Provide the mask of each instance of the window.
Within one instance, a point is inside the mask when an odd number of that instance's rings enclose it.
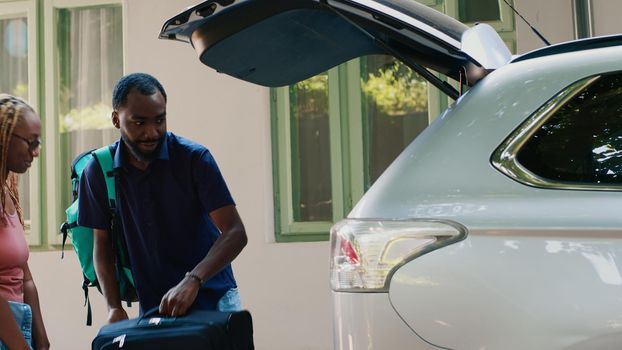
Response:
[[[415,137],[428,126],[429,119],[428,110],[428,86],[426,81],[400,62],[389,56],[375,55],[361,59],[361,86],[363,103],[365,172],[365,190],[369,187]]]
[[[60,244],[60,237],[57,233],[58,227],[65,219],[64,210],[72,201],[72,195],[70,179],[70,166],[72,161],[78,154],[110,143],[117,139],[118,135],[111,122],[111,95],[114,84],[123,74],[124,61],[123,10],[121,1],[99,1],[55,0],[46,7],[46,24],[52,40],[46,41],[46,51],[51,53],[46,62],[46,108],[49,112],[46,119],[46,138],[52,140],[46,146],[55,150],[54,154],[48,154],[46,169],[48,173],[48,242],[52,244]]]
[[[408,68],[389,56],[375,55],[351,61],[327,72],[285,88],[277,89],[273,92],[275,114],[273,131],[278,137],[274,139],[275,169],[280,169],[274,181],[279,195],[276,211],[277,229],[277,241],[326,239],[329,227],[336,221],[344,217],[353,204],[397,156],[428,124],[429,117],[427,105],[428,97],[427,83]]]
[[[459,20],[464,23],[484,22],[499,21],[501,16],[499,0],[459,0]]]
[[[37,78],[36,18],[36,7],[34,1],[0,2],[0,92],[8,93],[25,99],[36,109],[38,109]],[[18,190],[22,201],[28,244],[37,245],[41,243],[40,234],[40,210],[39,203],[41,202],[39,186],[39,162],[35,162],[27,174],[21,175]]]
[[[16,96],[26,99],[28,98],[28,28],[28,20],[27,16],[19,14],[0,17],[0,34],[3,44],[0,48],[0,61],[2,73],[2,80],[0,80],[0,91],[5,91]]]
[[[8,1],[0,0],[0,91],[10,93],[26,99],[40,114],[44,132],[42,138],[44,143],[39,161],[34,163],[28,173],[20,177],[20,194],[25,215],[29,245],[46,246],[60,243],[58,228],[64,219],[64,209],[71,200],[69,164],[76,154],[111,142],[118,137],[116,132],[111,132],[110,103],[113,84],[122,76],[124,68],[123,0],[22,0]]]
[[[112,142],[118,138],[118,133],[111,123],[111,97],[114,84],[123,74],[122,23],[121,6],[106,6],[90,8],[63,8],[57,10],[57,76],[56,83],[58,94],[57,112],[60,141],[60,169],[61,209],[69,206],[72,200],[71,182],[69,177],[72,160],[78,155],[88,150],[101,147]],[[61,211],[59,219],[63,219],[64,215]]]
[[[328,100],[328,74],[324,73],[293,85],[289,88],[290,104],[290,116],[292,132],[292,149],[293,219],[297,222],[331,221],[333,217],[330,153],[330,134]]]
[[[622,185],[622,74],[613,74],[600,77],[573,97],[550,117],[546,121],[528,141],[518,154],[517,159],[523,166],[538,176],[555,181],[604,185]]]
[[[272,89],[272,128],[276,240],[280,242],[319,240],[327,239],[330,226],[345,216],[363,194],[402,151],[450,102],[446,96],[393,57],[381,55],[374,55],[353,60],[307,80],[288,87]],[[499,1],[494,0],[496,14],[486,15],[510,48],[514,50],[514,19],[508,7]],[[473,1],[445,0],[421,0],[424,4],[458,18],[461,9],[470,18],[480,14],[481,3]]]
[[[341,193],[341,156],[334,151],[334,145],[340,144],[339,87],[338,81],[339,69],[335,69],[291,86],[272,90],[272,116],[274,170],[278,170],[274,177],[275,189],[275,215],[278,241],[286,241],[301,235],[303,240],[313,240],[322,239],[322,232],[327,232],[333,221],[343,215],[343,199]]]

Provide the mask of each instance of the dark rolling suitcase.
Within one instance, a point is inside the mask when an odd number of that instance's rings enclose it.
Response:
[[[182,317],[166,317],[157,315],[156,310],[146,312],[142,317],[115,323],[102,327],[92,343],[92,350],[109,350],[114,349],[137,350],[147,349],[152,350],[192,350],[196,349],[207,350],[254,350],[251,314],[247,311],[227,312],[196,310]]]

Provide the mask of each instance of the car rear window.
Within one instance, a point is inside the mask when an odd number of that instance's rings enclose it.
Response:
[[[622,184],[622,74],[618,73],[602,76],[580,92],[554,113],[517,153],[517,161],[530,171],[543,178],[565,182],[608,185],[613,184]]]

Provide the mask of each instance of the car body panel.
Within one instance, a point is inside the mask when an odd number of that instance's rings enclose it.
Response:
[[[403,349],[407,343],[407,349],[432,350],[439,348],[429,344],[412,331],[393,310],[387,293],[333,293],[334,313],[334,349]]]
[[[191,43],[203,63],[221,72],[246,81],[265,86],[280,86],[292,84],[327,70],[350,59],[370,54],[393,53],[458,80],[465,74],[471,77],[463,83],[472,84],[488,73],[511,60],[510,52],[490,26],[483,24],[470,29],[458,21],[414,1],[346,0],[329,0],[322,2],[311,0],[256,0],[218,1],[208,0],[169,19],[162,28],[159,38],[177,40]],[[466,32],[468,40],[462,41]]]
[[[622,258],[622,231],[598,228],[581,230],[568,227],[559,229],[472,230],[467,240],[425,255],[398,270],[391,280],[390,299],[397,313],[423,338],[433,344],[452,349],[565,349],[602,339],[619,340],[622,335]],[[599,346],[588,349],[612,349],[620,347],[618,343],[605,342]]]
[[[394,309],[413,330],[425,340],[440,347],[456,349],[610,349],[621,338],[622,310],[622,234],[619,211],[622,206],[622,191],[561,190],[530,187],[513,180],[491,165],[491,155],[526,119],[565,88],[584,78],[610,72],[622,71],[622,47],[612,47],[543,57],[507,65],[490,74],[456,102],[413,142],[378,179],[349,214],[348,218],[405,219],[433,219],[452,220],[466,226],[468,239],[416,258],[397,270],[391,280],[389,294]]]

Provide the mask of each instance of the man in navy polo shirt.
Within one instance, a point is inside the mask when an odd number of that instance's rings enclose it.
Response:
[[[240,308],[237,288],[230,264],[246,245],[247,239],[244,227],[227,186],[212,155],[206,148],[166,131],[166,94],[161,84],[149,74],[135,73],[121,78],[113,90],[113,102],[112,123],[120,130],[121,138],[110,147],[114,152],[114,166],[118,179],[118,207],[140,304],[141,313],[157,306],[162,314],[173,316],[183,315],[191,308],[231,311]],[[114,268],[109,228],[111,217],[108,207],[106,189],[101,169],[93,159],[86,167],[80,181],[79,225],[94,228],[94,265],[109,309],[108,322],[112,323],[128,317],[121,304]]]

